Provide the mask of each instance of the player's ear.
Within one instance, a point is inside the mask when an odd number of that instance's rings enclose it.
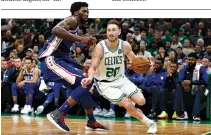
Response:
[[[76,17],[78,15],[79,11],[75,11],[74,14]]]

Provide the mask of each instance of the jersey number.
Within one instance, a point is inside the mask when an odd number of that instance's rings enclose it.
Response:
[[[112,77],[113,76],[114,77],[119,73],[120,67],[115,67],[117,68],[107,68],[106,71],[107,69],[106,76],[107,77]]]

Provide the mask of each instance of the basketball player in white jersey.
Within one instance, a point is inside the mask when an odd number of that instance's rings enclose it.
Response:
[[[119,22],[115,20],[109,20],[107,28],[107,39],[100,42],[96,45],[92,58],[91,66],[88,72],[88,78],[84,78],[81,82],[82,86],[85,87],[91,83],[93,79],[98,90],[100,94],[110,101],[123,107],[127,110],[130,115],[136,118],[144,123],[148,128],[147,133],[157,133],[157,126],[155,122],[149,119],[144,115],[142,111],[138,109],[133,105],[132,101],[141,106],[145,104],[145,99],[139,88],[125,77],[124,72],[125,74],[124,56],[126,55],[130,61],[133,61],[136,57],[131,48],[131,46],[128,42],[120,40],[118,37],[121,33],[121,30]]]

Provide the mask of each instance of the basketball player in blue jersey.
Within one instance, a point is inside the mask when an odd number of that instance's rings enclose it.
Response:
[[[39,74],[39,70],[37,68],[33,68],[32,65],[32,58],[25,58],[24,63],[24,65],[21,70],[17,78],[16,83],[12,84],[11,91],[12,89],[12,94],[13,98],[14,106],[11,111],[14,112],[20,111],[19,110],[19,106],[17,102],[17,90],[20,93],[25,93],[27,98],[25,99],[27,99],[26,103],[24,107],[21,111],[21,113],[26,114],[32,112],[32,107],[33,97],[35,90],[39,87],[38,82]]]
[[[70,57],[70,49],[72,45],[76,42],[80,42],[85,45],[90,45],[92,38],[90,37],[84,37],[78,36],[79,31],[79,27],[83,26],[86,24],[88,17],[88,4],[84,2],[76,2],[71,5],[71,10],[72,16],[66,18],[55,26],[52,30],[52,35],[50,39],[45,43],[43,48],[41,49],[39,54],[39,58],[41,62],[41,72],[43,73],[43,77],[46,83],[50,82],[54,82],[61,83],[67,87],[71,87],[74,89],[69,97],[60,108],[46,115],[49,121],[61,130],[65,132],[69,132],[70,131],[64,121],[64,117],[70,108],[74,105],[79,102],[85,110],[85,112],[88,117],[88,122],[85,128],[88,130],[107,130],[107,128],[100,124],[96,121],[93,115],[93,108],[95,104],[89,93],[90,86],[83,88],[80,83],[84,76],[83,72],[81,70],[77,69],[80,65]]]

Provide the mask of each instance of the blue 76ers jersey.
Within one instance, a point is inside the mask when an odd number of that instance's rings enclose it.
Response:
[[[70,49],[73,45],[76,42],[71,40],[66,40],[58,37],[54,35],[52,35],[49,39],[44,45],[42,49],[41,49],[39,53],[39,57],[40,59],[48,56],[63,57],[69,57],[70,53]],[[77,35],[80,31],[78,26],[75,30],[70,30],[68,31],[72,34],[76,34]]]

